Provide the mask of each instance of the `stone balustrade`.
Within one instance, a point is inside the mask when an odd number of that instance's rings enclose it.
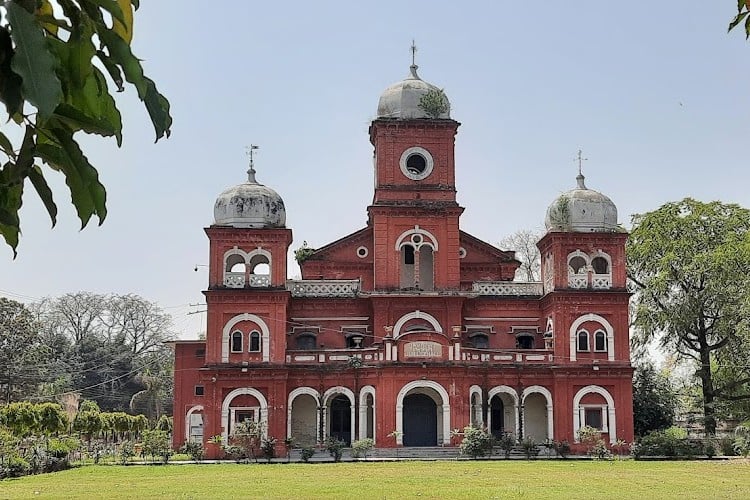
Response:
[[[360,287],[360,280],[289,280],[287,283],[287,289],[291,292],[293,297],[355,297],[359,291]]]
[[[270,275],[261,275],[251,274],[249,283],[250,287],[269,287],[271,283],[270,282]]]
[[[245,272],[224,272],[224,279],[223,283],[225,287],[232,288],[243,288],[245,284]]]
[[[541,296],[543,292],[542,282],[528,282],[494,281],[488,281],[486,282],[474,282],[472,290],[481,295],[510,296]]]

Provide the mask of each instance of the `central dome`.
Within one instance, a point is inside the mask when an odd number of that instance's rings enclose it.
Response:
[[[577,187],[559,196],[549,207],[546,214],[545,223],[547,231],[582,232],[614,232],[619,230],[617,223],[617,208],[610,198],[599,192],[585,187],[584,176],[580,174],[576,177]]]
[[[450,103],[443,90],[421,79],[417,73],[418,66],[410,65],[410,75],[403,80],[388,87],[380,96],[377,113],[378,118],[405,119],[431,118],[436,119],[450,119]]]
[[[220,194],[215,202],[214,211],[215,225],[257,229],[268,228],[285,228],[286,216],[284,202],[278,193],[272,189],[257,182],[255,178],[255,170],[251,167],[248,171],[248,181],[227,189]]]

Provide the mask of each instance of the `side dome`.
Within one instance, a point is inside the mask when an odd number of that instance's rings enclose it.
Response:
[[[450,119],[450,103],[443,90],[421,79],[417,73],[418,66],[410,65],[410,75],[403,80],[388,87],[380,96],[377,112],[377,118],[404,119],[417,119],[421,118],[442,119]]]
[[[580,174],[576,177],[577,187],[559,196],[547,209],[545,220],[546,231],[585,232],[615,232],[620,230],[617,224],[617,208],[610,198],[599,192],[585,187],[584,176]]]
[[[244,183],[228,188],[219,195],[214,206],[214,225],[256,229],[267,228],[285,228],[286,216],[284,202],[278,193],[270,188],[258,183],[255,178],[255,170],[251,168],[248,172],[248,181]]]

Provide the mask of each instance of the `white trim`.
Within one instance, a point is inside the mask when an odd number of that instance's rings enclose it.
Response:
[[[400,337],[400,332],[405,323],[413,319],[422,319],[430,323],[436,333],[443,333],[442,327],[436,318],[428,313],[418,310],[404,315],[395,323],[393,330],[393,338],[396,339]]]
[[[608,337],[606,332],[602,329],[598,329],[594,332],[593,336],[593,340],[594,339],[592,352],[607,352],[608,344]],[[597,341],[596,343],[597,336],[600,332],[601,333],[603,337],[604,341],[605,349],[597,349],[596,347]]]
[[[472,403],[472,399],[475,393],[478,395],[477,402],[479,408],[477,418],[477,422],[480,428],[484,427],[484,421],[482,409],[483,408],[482,391],[481,387],[477,385],[471,385],[469,392],[469,400],[468,402],[470,410],[470,424],[474,423],[476,409]]]
[[[442,424],[442,445],[449,445],[451,437],[450,430],[450,405],[448,393],[443,386],[436,382],[429,380],[415,380],[404,385],[398,394],[396,402],[396,420],[395,424],[397,436],[396,441],[398,446],[403,444],[403,399],[411,390],[419,388],[429,388],[434,390],[438,393],[442,400],[442,411],[443,415]]]
[[[258,420],[264,424],[263,433],[265,438],[267,436],[268,426],[268,404],[266,399],[261,392],[254,388],[245,387],[232,390],[223,400],[221,410],[221,419],[223,442],[228,443],[228,438],[229,418],[231,401],[236,397],[240,395],[249,395],[254,397],[258,400],[260,407],[259,418]]]
[[[499,385],[501,386],[496,386],[489,390],[488,395],[488,404],[491,404],[492,398],[501,394],[506,394],[510,395],[513,401],[513,406],[514,416],[513,420],[515,424],[514,427],[514,431],[516,438],[519,436],[520,428],[520,422],[518,417],[519,403],[519,398],[516,390],[506,385]],[[491,427],[491,411],[488,417],[488,427]]]
[[[582,328],[576,331],[576,352],[591,352],[590,334],[587,329]],[[586,339],[586,349],[580,349],[580,341],[581,333],[585,333]]]
[[[355,432],[355,396],[352,390],[343,386],[334,386],[325,391],[322,397],[322,405],[326,410],[323,416],[323,442],[325,442],[329,435],[328,421],[329,411],[329,399],[338,395],[344,395],[349,399],[350,405],[350,439],[353,441],[356,435]]]
[[[287,438],[292,438],[292,417],[293,403],[296,398],[301,395],[308,395],[314,397],[316,404],[316,419],[315,440],[318,442],[320,425],[320,411],[317,410],[320,406],[320,396],[318,391],[309,387],[297,387],[289,393],[287,407]]]
[[[408,244],[414,246],[418,249],[420,246],[427,245],[432,247],[434,252],[438,251],[439,247],[437,238],[433,234],[426,230],[422,229],[417,225],[415,225],[414,229],[410,229],[402,233],[397,239],[395,246],[395,251],[400,251],[403,245]],[[411,241],[404,242],[405,239],[414,234],[418,234],[422,236],[422,242],[418,245],[417,245]],[[432,241],[427,241],[427,237]]]
[[[573,432],[575,442],[579,442],[578,436],[578,432],[581,426],[582,417],[581,413],[585,410],[586,405],[581,405],[580,402],[583,397],[588,394],[593,393],[599,394],[605,398],[607,404],[608,418],[604,419],[602,423],[604,428],[603,432],[608,432],[611,445],[615,443],[617,439],[616,434],[616,415],[614,401],[613,397],[607,390],[600,386],[594,385],[589,385],[579,390],[573,399]]]
[[[603,317],[598,314],[591,313],[578,317],[572,324],[569,331],[570,335],[570,361],[576,361],[577,343],[577,332],[580,326],[586,322],[597,322],[602,325],[607,333],[607,345],[608,361],[614,361],[614,330],[611,324]]]
[[[229,363],[229,337],[235,325],[243,321],[250,321],[255,323],[260,327],[261,337],[261,342],[262,360],[267,363],[270,359],[270,331],[263,319],[256,315],[248,313],[244,313],[235,316],[228,321],[223,328],[222,337],[222,363]]]
[[[399,161],[399,165],[402,172],[407,178],[414,180],[422,180],[428,177],[432,173],[434,166],[434,161],[430,152],[426,149],[418,146],[407,148],[401,155]],[[418,154],[424,158],[425,162],[425,167],[424,171],[418,174],[414,174],[408,171],[407,164],[407,159],[414,154]]]
[[[203,405],[195,405],[189,409],[186,413],[185,418],[185,437],[186,441],[190,442],[190,416],[194,413],[198,412],[202,412],[204,409]],[[205,421],[204,423],[204,429],[205,427]]]
[[[601,274],[612,274],[612,260],[610,255],[600,249],[596,253],[591,254],[590,259],[591,260],[592,272],[596,275],[597,273],[593,269],[593,260],[598,257],[602,257],[607,261],[608,271],[609,272]]]
[[[372,413],[373,417],[372,422],[372,427],[373,434],[372,439],[375,440],[376,436],[377,421],[376,416],[376,391],[374,387],[370,385],[361,388],[359,395],[359,410],[360,414],[359,423],[359,439],[363,439],[367,438],[367,413],[366,396],[371,394],[373,403],[372,408]]]
[[[291,320],[296,322],[311,321],[365,321],[369,320],[369,317],[292,317]]]
[[[551,392],[545,387],[538,385],[534,385],[524,389],[521,399],[523,403],[528,395],[535,393],[540,393],[545,397],[547,405],[546,404],[547,414],[547,438],[551,440],[554,439],[553,401]],[[524,428],[526,428],[526,416],[524,412]]]
[[[567,257],[567,264],[570,274],[576,275],[585,274],[588,270],[591,261],[590,256],[578,249],[573,252],[569,253]],[[571,260],[576,257],[582,257],[585,262],[585,266],[581,268],[578,273],[574,272],[571,273],[572,269],[570,265]]]

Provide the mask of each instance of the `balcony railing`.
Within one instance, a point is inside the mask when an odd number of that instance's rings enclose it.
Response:
[[[509,363],[509,364],[520,363],[542,364],[547,363],[551,363],[553,359],[553,353],[549,350],[527,350],[523,351],[515,350],[498,350],[467,348],[462,348],[461,353],[461,360],[467,362],[476,362],[496,364]]]
[[[541,296],[543,292],[542,282],[506,282],[488,281],[486,282],[474,282],[472,290],[481,295],[508,296]]]
[[[608,289],[612,287],[612,278],[611,274],[592,274],[592,289]]]
[[[331,297],[335,298],[340,297],[355,297],[359,291],[360,287],[360,280],[289,280],[287,283],[287,290],[291,291],[292,297]]]
[[[250,277],[250,283],[249,283],[251,287],[270,287],[270,275],[261,275],[251,274]]]
[[[224,286],[231,288],[243,288],[245,284],[245,272],[224,272]]]

